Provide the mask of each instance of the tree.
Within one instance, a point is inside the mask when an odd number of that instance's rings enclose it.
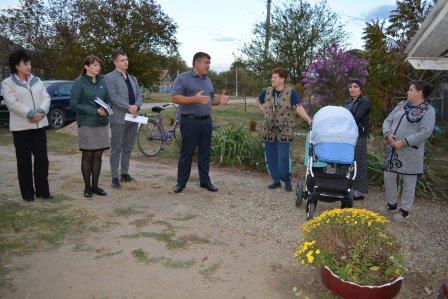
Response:
[[[312,108],[319,108],[325,105],[332,104],[340,105],[348,97],[347,84],[351,78],[356,78],[365,82],[368,75],[367,67],[368,63],[366,59],[357,57],[347,51],[342,50],[337,44],[333,44],[325,50],[324,55],[316,58],[302,74],[305,93],[305,104]]]
[[[20,9],[11,8],[5,9],[0,17],[0,29],[4,36],[8,38],[16,44],[29,50],[33,53],[35,66],[35,71],[46,71],[45,62],[45,54],[50,48],[50,41],[49,37],[51,32],[51,21],[48,15],[48,10],[43,1],[39,0],[21,0],[19,3]]]
[[[159,80],[159,70],[163,68],[164,57],[171,53],[177,54],[177,48],[178,44],[175,37],[177,27],[171,19],[161,10],[160,5],[155,4],[153,0],[138,1],[134,0],[77,0],[77,14],[80,19],[79,32],[79,39],[87,55],[93,53],[103,59],[104,69],[106,71],[113,69],[111,56],[114,51],[119,50],[126,52],[130,60],[130,71],[136,75],[142,83],[150,85]]]
[[[433,5],[431,4],[437,1],[405,0],[399,0],[397,3],[397,8],[391,12],[389,19],[390,24],[387,28],[387,34],[393,38],[400,49],[404,50],[409,42],[418,30],[421,23],[423,22]]]
[[[290,79],[294,84],[300,82],[301,78],[301,73],[312,61],[317,54],[322,54],[324,49],[336,42],[341,43],[344,39],[344,32],[336,14],[329,9],[325,1],[321,1],[313,6],[304,0],[295,1],[290,0],[279,8],[275,9],[272,15],[270,48],[266,60],[263,54],[264,47],[265,27],[263,22],[255,25],[253,32],[253,38],[251,42],[244,45],[241,51],[244,55],[244,60],[250,70],[260,76],[268,76],[272,68],[278,66],[282,66],[288,69],[290,73]]]
[[[137,76],[142,83],[148,85],[158,81],[159,71],[176,61],[178,67],[181,68],[177,47],[178,43],[175,37],[177,26],[162,10],[160,6],[152,0],[53,0],[46,1],[39,0],[20,0],[19,9],[11,9],[3,10],[0,17],[0,28],[6,37],[32,52],[34,69],[42,69],[45,78],[72,79],[79,74],[82,67],[82,59],[89,54],[97,55],[102,61],[103,72],[111,71],[114,67],[111,58],[113,52],[120,50],[128,54],[130,61],[130,71]]]

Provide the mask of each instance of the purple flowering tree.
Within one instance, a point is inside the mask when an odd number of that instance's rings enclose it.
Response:
[[[348,90],[348,83],[351,78],[357,78],[365,82],[368,75],[368,60],[359,58],[347,51],[341,50],[337,44],[333,44],[325,50],[324,56],[320,56],[315,59],[302,74],[305,98],[303,102],[305,106],[310,109],[315,109],[329,104],[340,105],[343,101],[349,97]]]

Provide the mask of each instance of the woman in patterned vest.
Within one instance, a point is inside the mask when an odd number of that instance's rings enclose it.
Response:
[[[417,176],[423,173],[424,169],[424,151],[425,143],[432,133],[435,125],[435,110],[426,100],[432,90],[431,86],[425,81],[412,81],[407,92],[408,99],[399,103],[395,109],[387,116],[383,123],[383,133],[387,143],[386,154],[384,165],[384,182],[387,205],[386,209],[390,212],[395,212],[393,219],[400,222],[408,217],[414,201]],[[403,184],[401,194],[401,202],[398,210],[398,198],[397,177],[399,174],[402,178]]]
[[[291,179],[289,170],[290,152],[290,146],[293,138],[294,124],[294,114],[296,113],[309,124],[311,124],[311,119],[305,110],[301,105],[301,101],[297,92],[285,84],[288,74],[286,69],[280,67],[273,69],[271,79],[272,87],[268,87],[262,91],[258,98],[260,108],[264,115],[264,118],[261,133],[264,145],[265,157],[269,172],[273,181],[267,188],[272,189],[281,188],[281,180],[285,185],[285,190],[289,192],[292,191]]]

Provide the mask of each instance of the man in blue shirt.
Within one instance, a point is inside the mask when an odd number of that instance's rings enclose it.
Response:
[[[211,150],[212,125],[211,114],[211,106],[223,104],[227,104],[229,100],[229,96],[222,95],[215,97],[213,85],[210,78],[206,75],[210,67],[210,55],[203,52],[197,52],[193,58],[193,69],[179,75],[175,80],[172,93],[172,102],[180,106],[179,110],[181,114],[180,124],[180,128],[182,139],[182,145],[178,165],[177,183],[174,189],[175,193],[182,192],[188,181],[191,171],[192,158],[195,147],[198,146],[198,167],[200,182],[200,187],[205,188],[213,192],[219,191],[212,183],[209,176],[209,162]]]

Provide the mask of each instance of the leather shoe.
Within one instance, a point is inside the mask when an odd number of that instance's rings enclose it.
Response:
[[[279,182],[274,182],[269,185],[268,186],[269,189],[274,189],[279,188],[281,187],[281,183]]]
[[[121,174],[121,182],[134,182],[137,181],[128,174]]]
[[[208,190],[209,191],[213,192],[217,192],[218,190],[218,188],[211,183],[201,183],[200,186],[202,188],[204,188]]]
[[[289,182],[285,182],[285,187],[284,185],[285,191],[290,192],[292,192],[292,185],[290,181]]]
[[[106,196],[107,194],[107,192],[100,188],[95,188],[97,189],[92,189],[92,193],[100,196]]]
[[[88,188],[89,189],[85,189],[84,192],[84,197],[88,198],[92,198],[93,194],[92,196],[92,189]]]
[[[23,198],[24,201],[29,202],[33,202],[34,200],[33,196],[32,198]]]
[[[118,178],[112,178],[112,180],[111,187],[115,189],[117,189],[121,187],[120,183],[119,182]]]
[[[177,184],[174,188],[174,192],[177,193],[179,193],[183,191],[185,187],[185,185],[179,184]]]

